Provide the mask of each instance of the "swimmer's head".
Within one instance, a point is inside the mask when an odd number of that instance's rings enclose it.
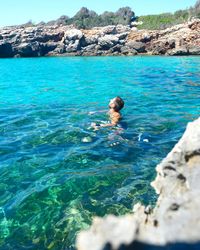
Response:
[[[109,108],[112,109],[113,109],[118,112],[119,111],[124,107],[124,101],[118,96],[110,100],[109,104]]]

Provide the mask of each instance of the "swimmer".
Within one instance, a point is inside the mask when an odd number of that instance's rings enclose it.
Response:
[[[120,121],[122,117],[120,113],[120,111],[124,106],[124,101],[118,96],[110,100],[109,105],[109,109],[110,109],[108,113],[110,120],[110,122],[105,124],[104,123],[97,125],[96,123],[92,123],[91,126],[96,130],[100,128],[98,127],[108,127],[117,126]]]

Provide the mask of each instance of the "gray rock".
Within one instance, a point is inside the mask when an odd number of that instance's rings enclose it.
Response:
[[[118,44],[125,46],[125,40],[119,40]]]
[[[129,33],[127,32],[123,32],[125,33],[120,33],[115,36],[118,37],[119,40],[123,40],[126,39]]]
[[[132,30],[131,29],[129,26],[125,26],[120,24],[116,26],[116,32],[119,33],[128,33]]]
[[[175,40],[171,39],[173,40],[163,41],[156,41],[151,43],[146,46],[146,50],[150,52],[152,53],[150,54],[157,55],[163,55],[167,53],[173,49],[174,49],[176,45]]]
[[[41,42],[43,43],[51,41],[52,42],[57,42],[61,41],[63,36],[64,36],[64,33],[60,32],[62,33],[53,33],[37,34],[39,35],[35,34],[34,37],[30,40],[33,41]]]
[[[90,44],[92,45],[89,45],[83,48],[82,49],[83,52],[90,52],[91,53],[95,51],[96,49],[96,45],[94,44]]]
[[[15,47],[15,53],[21,56],[22,57],[30,57],[41,56],[40,52],[41,52],[40,48],[40,44],[37,42],[33,42],[35,43],[24,43],[20,44],[16,49]]]
[[[199,46],[200,42],[200,20],[196,19],[186,23],[174,26],[174,27],[159,31],[141,30],[132,30],[129,26],[117,25],[118,26],[113,25],[105,27],[97,27],[90,30],[80,30],[76,29],[71,25],[54,25],[32,26],[32,24],[4,28],[0,29],[1,53],[1,57],[22,56],[41,56],[67,53],[71,54],[80,55],[81,51],[84,51],[83,48],[94,44],[100,46],[98,47],[91,46],[89,51],[89,47],[84,52],[95,55],[107,55],[111,53],[115,55],[119,54],[126,55],[141,53],[153,54],[158,55],[162,54],[173,55],[200,55],[200,50]],[[123,46],[120,53],[118,45]],[[95,48],[93,52],[91,48]],[[7,46],[5,51],[5,46]]]
[[[152,54],[153,55],[165,55],[166,54],[168,50],[164,45],[159,44],[155,46],[152,46],[154,47],[150,50]]]
[[[32,43],[23,43],[16,47],[15,48],[15,55],[17,55],[21,57],[31,57],[44,56],[49,53],[49,52],[54,50],[57,46],[57,43],[50,42],[46,43],[42,43],[34,42]]]
[[[101,30],[104,35],[109,34],[116,34],[116,26],[112,25],[108,25],[110,26],[106,26],[101,29],[103,30]]]
[[[54,42],[47,42],[49,43],[40,44],[40,46],[41,52],[40,52],[42,56],[48,55],[49,53],[54,51],[55,53],[60,54],[64,53],[65,52],[64,48],[65,50],[65,46],[62,44],[58,44]]]
[[[83,36],[83,34],[80,30],[76,29],[70,29],[66,31],[64,35],[65,39],[66,40],[70,40],[68,41],[75,40],[73,41],[77,40],[80,40]]]
[[[139,53],[134,49],[129,48],[131,47],[126,46],[122,46],[121,49],[121,53],[124,55],[136,55]]]
[[[118,44],[117,44],[109,50],[110,53],[121,52],[122,45]]]
[[[199,249],[200,235],[200,198],[200,166],[200,118],[189,124],[185,132],[182,137],[165,159],[156,167],[157,175],[156,179],[152,184],[159,196],[155,208],[145,207],[140,204],[136,204],[133,209],[134,214],[118,217],[108,215],[106,218],[95,218],[90,229],[80,233],[77,239],[77,246],[78,250],[100,250],[111,249],[119,250],[142,249],[154,249],[152,246],[159,250],[161,246],[166,246],[167,249]]]
[[[119,39],[117,36],[111,35],[106,35],[104,36],[99,38],[98,41],[98,45],[100,46],[102,50],[106,50],[109,49],[118,43]]]
[[[13,49],[11,44],[3,41],[1,41],[0,44],[0,58],[4,58],[11,57],[15,54],[13,54]]]
[[[59,54],[63,54],[67,51],[66,50],[64,45],[59,45],[61,46],[57,46],[53,51],[52,49],[50,50],[48,51],[50,52],[44,53],[50,55],[51,53],[52,51],[52,53],[58,55]]]
[[[93,44],[97,44],[98,42],[98,40],[99,36],[97,35],[93,35],[91,36],[85,36],[85,46]]]
[[[178,47],[170,51],[168,51],[168,54],[172,56],[182,56],[190,54],[189,53],[189,52],[186,46],[182,46],[184,47]]]
[[[192,45],[188,46],[188,51],[190,55],[200,55],[200,46],[199,46]]]
[[[67,45],[65,47],[65,51],[68,53],[75,52],[79,50],[80,50],[80,40],[74,40],[76,41],[72,41]]]
[[[145,47],[145,43],[133,41],[130,41],[126,43],[126,46],[137,51],[137,52],[142,53],[146,52]]]

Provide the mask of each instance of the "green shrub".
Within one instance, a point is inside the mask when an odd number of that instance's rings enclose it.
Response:
[[[74,24],[77,28],[81,28],[86,29],[99,26],[116,25],[118,24],[129,25],[131,22],[135,17],[135,15],[131,8],[129,7],[120,8],[117,12],[109,12],[107,11],[100,15],[93,11],[88,10],[87,8],[83,7],[71,18],[67,20],[66,20],[65,24],[69,25],[70,24]]]
[[[132,11],[130,7],[124,7],[115,12],[111,12],[105,11],[103,14],[99,15],[96,12],[89,10],[86,7],[82,7],[71,19],[67,16],[61,16],[58,20],[48,22],[49,25],[58,24],[68,25],[73,24],[76,28],[89,29],[93,27],[122,24],[123,25],[130,25],[132,21],[136,20],[142,21],[142,25],[138,26],[139,29],[164,29],[172,26],[178,24],[182,23],[186,21],[192,17],[200,17],[200,0],[197,0],[196,4],[192,7],[188,9],[184,10],[179,10],[174,13],[165,13],[157,15],[148,15],[136,17],[134,12]],[[29,23],[25,25],[31,25]]]
[[[173,14],[169,13],[166,13],[158,15],[154,15],[140,16],[137,20],[143,22],[143,24],[137,27],[140,29],[155,29],[159,30],[160,29],[164,29],[172,26],[178,24],[185,22],[188,19],[189,15],[187,11],[182,11],[184,12],[183,14],[181,10]]]
[[[174,13],[165,13],[157,15],[152,15],[140,16],[138,19],[138,21],[142,21],[144,23],[143,24],[137,27],[140,29],[164,29],[170,27],[171,27],[174,25],[182,23],[186,21],[190,18],[193,17],[199,17],[200,19],[200,0],[198,0],[194,6],[189,8],[190,9],[183,10],[179,10]]]

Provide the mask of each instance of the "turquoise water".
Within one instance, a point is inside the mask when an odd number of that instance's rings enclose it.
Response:
[[[103,57],[85,58],[75,57],[70,58],[0,59],[0,215],[0,249],[71,249],[74,244],[76,234],[82,229],[88,228],[94,215],[103,216],[109,213],[118,215],[130,212],[133,205],[137,202],[154,204],[156,196],[149,184],[155,176],[155,166],[170,150],[180,137],[187,123],[199,116],[200,74],[200,57]],[[96,131],[89,128],[91,122],[107,121],[108,117],[105,112],[92,112],[106,110],[109,100],[119,94],[125,101],[125,107],[123,111],[123,120],[127,128],[122,131],[106,128]]]

